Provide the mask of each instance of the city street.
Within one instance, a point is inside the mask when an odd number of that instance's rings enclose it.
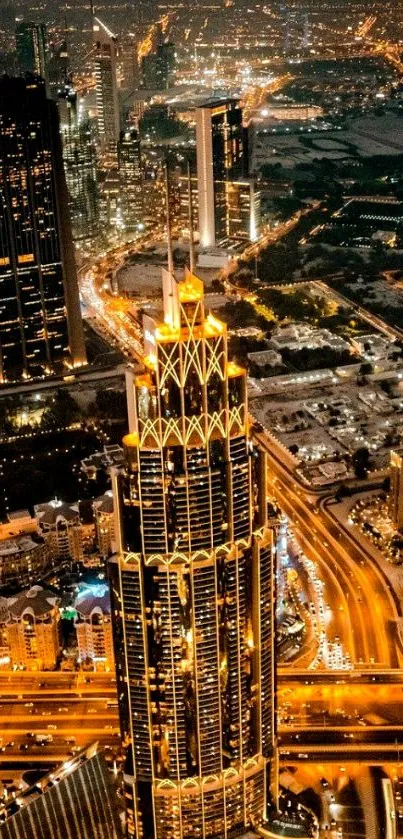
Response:
[[[289,519],[299,543],[307,555],[317,561],[326,587],[333,616],[339,612],[339,617],[332,627],[355,664],[370,664],[384,668],[400,666],[402,656],[396,626],[399,615],[394,597],[389,585],[365,550],[354,542],[347,531],[335,523],[325,509],[309,496],[309,491],[304,491],[282,464],[281,453],[274,451],[272,441],[267,439],[264,433],[255,433],[256,438],[268,454],[269,470],[269,490],[274,496]]]

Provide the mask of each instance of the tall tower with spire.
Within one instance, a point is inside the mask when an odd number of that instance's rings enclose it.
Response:
[[[113,475],[118,550],[110,564],[119,705],[123,741],[126,751],[127,836],[142,839],[228,839],[264,822],[271,764],[275,743],[274,718],[274,600],[272,531],[267,526],[265,454],[255,450],[249,437],[245,370],[228,360],[226,325],[205,310],[203,283],[187,269],[180,283],[169,269],[163,271],[163,315],[144,317],[144,373],[127,372],[129,432],[124,439],[125,466]]]

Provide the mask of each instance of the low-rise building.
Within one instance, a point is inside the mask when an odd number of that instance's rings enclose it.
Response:
[[[50,670],[54,669],[61,651],[60,636],[60,627],[59,598],[51,591],[38,586],[34,586],[8,601],[9,616],[6,626],[8,644],[10,652],[11,664],[33,670]]]
[[[263,372],[268,368],[274,369],[274,368],[282,366],[282,358],[281,354],[272,349],[270,350],[265,350],[248,353],[247,357],[252,367],[256,367]]]
[[[75,561],[83,561],[83,536],[78,503],[70,505],[56,498],[47,503],[36,505],[34,509],[39,529],[47,542],[52,559],[71,559]]]
[[[50,552],[46,542],[40,532],[35,518],[31,516],[28,510],[18,510],[8,513],[6,521],[0,523],[0,586],[18,585],[24,587],[29,585],[40,577],[50,562]]]
[[[103,451],[94,453],[89,457],[81,461],[81,469],[89,480],[96,480],[100,471],[107,471],[113,466],[118,467],[122,465],[124,457],[122,447],[117,444],[111,444],[109,445],[105,445]]]
[[[281,352],[281,350],[298,351],[304,348],[313,349],[319,349],[324,347],[328,347],[333,350],[341,352],[350,348],[349,343],[339,336],[326,329],[317,328],[305,323],[295,322],[283,327],[277,327],[271,335],[269,345],[276,350]]]
[[[95,540],[96,546],[100,554],[105,558],[111,555],[114,550],[114,514],[113,495],[112,491],[108,490],[101,496],[93,501],[93,507],[95,531]]]
[[[91,664],[95,670],[111,670],[114,666],[114,659],[109,589],[107,585],[98,585],[96,586],[86,586],[79,591],[75,604],[77,614],[75,624],[80,663],[84,664]]]

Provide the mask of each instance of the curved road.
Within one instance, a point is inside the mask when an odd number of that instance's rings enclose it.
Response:
[[[334,522],[327,510],[320,509],[298,485],[273,450],[273,445],[263,434],[254,432],[254,436],[268,455],[269,469],[273,477],[272,482],[273,492],[280,506],[298,527],[298,537],[308,556],[314,547],[321,560],[321,569],[324,573],[324,581],[329,591],[334,590],[334,577],[338,582],[339,593],[335,602],[329,603],[334,611],[347,608],[353,637],[350,654],[354,662],[360,664],[375,664],[381,667],[399,668],[402,658],[395,623],[400,616],[389,584],[366,552],[354,542],[344,528]],[[340,595],[340,588],[345,596]]]

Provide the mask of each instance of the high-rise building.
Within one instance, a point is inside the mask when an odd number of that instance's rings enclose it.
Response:
[[[61,650],[60,635],[60,615],[58,607],[59,600],[53,592],[36,585],[13,598],[9,598],[9,619],[6,627],[11,660],[11,664],[31,670],[50,670],[55,668]]]
[[[122,832],[116,795],[111,776],[102,753],[93,745],[40,780],[32,787],[18,793],[16,797],[9,797],[0,809],[0,839],[65,839],[70,836],[76,839],[122,839]]]
[[[78,292],[77,279],[64,173],[56,103],[46,98],[44,82],[34,76],[16,79],[4,78],[0,80],[0,382],[43,376],[85,363],[86,356]]]
[[[260,215],[260,194],[248,176],[248,163],[247,132],[243,125],[243,112],[237,100],[230,99],[222,101],[213,100],[196,109],[196,136],[199,228],[201,246],[210,248],[220,241],[231,237],[250,238],[256,239],[259,235]]]
[[[109,153],[112,157],[116,157],[120,128],[120,122],[117,80],[117,38],[98,17],[93,18],[93,29],[94,43],[96,52],[95,59],[97,117],[100,141],[104,152]]]
[[[96,670],[111,670],[114,666],[114,657],[112,631],[110,597],[107,585],[102,584],[98,585],[84,586],[78,593],[75,603],[76,616],[75,621],[79,658],[83,664],[90,664]]]
[[[143,56],[141,65],[143,80],[143,85],[146,89],[165,90],[169,88],[172,82],[175,65],[175,45],[171,42],[163,42],[162,40],[156,44],[155,49]]]
[[[275,750],[274,709],[274,594],[272,533],[267,524],[265,455],[254,448],[249,437],[245,370],[228,360],[226,325],[204,311],[204,284],[188,271],[180,283],[166,270],[163,277],[164,319],[144,317],[145,371],[142,375],[127,374],[129,433],[124,439],[126,466],[112,475],[117,518],[117,554],[110,561],[115,654],[122,734],[127,754],[125,773],[128,837],[152,839],[228,839],[264,822],[271,760]]]
[[[120,198],[123,223],[128,231],[138,230],[143,221],[143,179],[141,157],[141,148],[137,130],[133,127],[129,127],[121,133],[118,148],[118,152],[120,183]]]
[[[99,216],[99,195],[97,171],[96,149],[89,120],[79,121],[76,91],[71,83],[66,83],[59,89],[57,100],[60,118],[60,128],[62,139],[64,165],[66,178],[73,235],[75,240],[90,240],[100,233]]]
[[[16,22],[16,42],[17,58],[20,72],[23,76],[27,73],[36,74],[46,80],[47,74],[48,46],[47,33],[46,24],[38,24],[17,19]]]
[[[54,98],[56,98],[60,89],[64,86],[68,77],[69,57],[66,38],[61,40],[51,44],[49,50],[49,54],[47,64],[47,76],[50,94]]]
[[[403,528],[403,448],[390,451],[390,484],[389,511],[391,518],[395,527],[400,530]]]

